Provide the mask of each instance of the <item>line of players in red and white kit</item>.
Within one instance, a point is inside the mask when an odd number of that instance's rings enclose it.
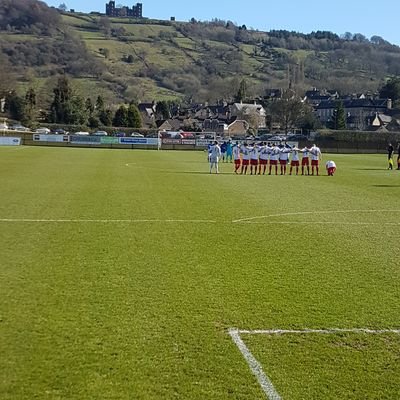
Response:
[[[268,173],[270,176],[273,171],[278,175],[278,165],[280,166],[280,175],[286,175],[288,166],[290,163],[289,176],[294,172],[298,176],[300,165],[300,152],[301,154],[301,175],[319,175],[319,164],[322,159],[321,150],[315,144],[310,148],[305,147],[301,149],[285,144],[278,145],[264,142],[259,144],[253,143],[252,145],[245,143],[241,145],[237,142],[233,148],[233,155],[235,168],[234,173],[246,174],[250,169],[250,174],[259,175]]]

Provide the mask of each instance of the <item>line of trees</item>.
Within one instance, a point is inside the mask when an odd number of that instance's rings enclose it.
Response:
[[[9,92],[5,98],[5,110],[12,119],[20,121],[26,126],[33,127],[37,124],[39,117],[49,123],[72,125],[80,125],[87,126],[91,128],[98,128],[100,125],[107,126],[142,128],[142,119],[137,105],[132,101],[128,106],[122,105],[114,112],[110,107],[106,107],[104,100],[99,94],[94,102],[90,97],[85,99],[74,91],[69,80],[65,75],[58,79],[57,85],[53,88],[53,98],[49,110],[41,110],[37,101],[37,96],[34,88],[29,88],[24,96],[19,95],[14,91]]]

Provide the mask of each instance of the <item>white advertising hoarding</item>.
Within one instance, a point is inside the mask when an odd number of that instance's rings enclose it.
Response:
[[[16,146],[21,145],[21,138],[13,137],[0,137],[0,145],[5,146]]]

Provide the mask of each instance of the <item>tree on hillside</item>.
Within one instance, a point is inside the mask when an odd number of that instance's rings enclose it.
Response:
[[[5,111],[9,114],[10,118],[16,120],[21,121],[24,119],[25,105],[24,99],[20,96],[14,91],[10,91],[12,92],[7,93],[5,100]]]
[[[35,0],[2,0],[0,3],[0,30],[5,30],[8,26],[16,30],[22,30],[26,32],[39,32],[42,34],[49,35],[62,25],[61,15],[54,9],[47,6],[44,2]]]
[[[27,92],[26,91],[25,99],[24,116],[21,121],[23,122],[21,123],[28,125],[32,125],[36,120],[38,111],[37,108],[37,98],[35,90],[33,88],[29,88]]]
[[[278,122],[285,131],[286,133],[290,130],[299,126],[301,119],[304,115],[306,111],[306,107],[302,101],[294,95],[293,91],[287,90],[282,93],[282,98],[274,102],[270,105],[269,110],[271,114],[271,120]]]
[[[95,107],[95,108],[98,113],[99,113],[104,110],[105,105],[104,98],[100,95],[99,94],[96,100]]]
[[[141,128],[142,126],[142,121],[140,113],[138,108],[136,104],[132,103],[129,106],[127,113],[127,124],[129,127],[136,128]]]
[[[167,102],[168,101],[163,100],[165,101],[161,101],[156,104],[156,113],[157,119],[168,119],[171,117],[170,112],[169,106]]]
[[[245,79],[242,79],[239,86],[239,89],[235,97],[235,101],[238,102],[244,101],[247,95],[247,83]]]
[[[113,122],[113,114],[111,110],[109,109],[103,109],[98,113],[98,117],[101,123],[105,126],[111,126]]]
[[[53,101],[50,107],[50,113],[49,120],[54,123],[75,124],[86,124],[88,115],[85,106],[85,102],[83,98],[74,93],[67,76],[63,76],[58,79],[57,85],[53,91],[54,94]]]
[[[61,3],[58,7],[59,10],[63,12],[66,12],[67,10],[68,9],[66,4],[65,3]]]
[[[388,81],[383,86],[380,91],[380,97],[383,98],[389,98],[393,100],[394,101],[398,101],[400,98],[400,77],[393,77]]]
[[[115,113],[115,115],[113,121],[113,126],[120,127],[127,127],[128,125],[128,110],[126,106],[125,105],[121,105],[117,110]]]
[[[343,106],[343,102],[342,101],[338,101],[335,108],[330,122],[329,127],[334,130],[345,130],[346,128],[346,117],[345,110]]]

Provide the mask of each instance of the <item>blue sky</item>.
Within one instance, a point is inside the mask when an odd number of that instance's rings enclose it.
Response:
[[[216,18],[233,21],[239,24],[245,24],[256,29],[267,31],[271,29],[286,29],[306,33],[317,30],[326,30],[341,34],[346,32],[361,33],[368,37],[378,35],[391,42],[400,45],[400,31],[398,27],[400,12],[400,0],[382,0],[378,2],[370,0],[336,0],[332,2],[321,0],[254,0],[242,1],[204,0],[198,1],[156,0],[150,1],[142,0],[143,6],[143,13],[145,17],[160,19],[168,19],[173,15],[178,20],[186,21],[193,17],[199,20],[209,20]],[[106,0],[47,0],[46,3],[52,6],[57,6],[63,2],[69,7],[81,12],[99,11],[104,12]],[[120,4],[132,6],[138,0],[116,0],[116,4]]]

